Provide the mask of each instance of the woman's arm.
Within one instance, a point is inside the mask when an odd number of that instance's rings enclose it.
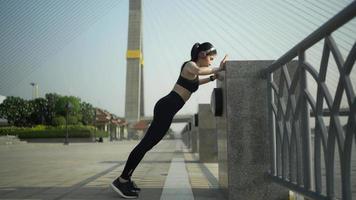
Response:
[[[218,73],[218,72],[223,70],[222,68],[212,67],[199,67],[193,62],[189,62],[185,65],[188,65],[185,67],[191,74],[198,75],[208,75]]]
[[[227,55],[225,55],[225,56],[221,62],[219,67],[199,67],[193,62],[189,62],[185,65],[187,65],[185,68],[191,73],[195,75],[206,75],[215,74],[221,71],[225,70],[225,66]]]
[[[216,75],[215,74],[211,76],[206,78],[199,79],[199,85],[205,84],[213,81],[216,79]]]
[[[209,78],[201,78],[203,79],[199,79],[199,85],[205,84],[211,81],[210,80]]]

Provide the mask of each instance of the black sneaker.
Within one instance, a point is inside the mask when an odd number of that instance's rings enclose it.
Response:
[[[118,178],[111,183],[111,185],[112,189],[116,192],[122,197],[129,199],[139,198],[138,197],[138,193],[132,189],[132,183],[128,182],[130,181],[123,183],[119,182]]]
[[[137,191],[135,192],[140,192],[141,190],[136,184],[134,181],[130,180],[129,180],[132,190]]]

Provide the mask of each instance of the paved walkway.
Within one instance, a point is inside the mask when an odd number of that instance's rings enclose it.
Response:
[[[128,155],[138,141],[120,141],[116,142],[96,143],[74,143],[67,146],[61,144],[33,143],[10,145],[0,145],[0,199],[47,199],[51,200],[68,199],[99,199],[103,200],[110,199],[121,199],[118,195],[109,188],[109,184],[121,173]],[[208,200],[223,199],[222,195],[218,190],[217,179],[218,167],[217,163],[207,164],[198,162],[195,155],[187,152],[180,140],[163,140],[149,152],[145,156],[133,175],[133,179],[142,189],[139,199],[153,200],[158,199],[189,199]]]

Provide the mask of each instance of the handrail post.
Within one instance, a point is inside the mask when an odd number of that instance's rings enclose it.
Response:
[[[312,180],[313,176],[311,175],[312,171],[312,164],[311,157],[312,159],[311,148],[311,136],[309,124],[310,113],[305,92],[307,89],[307,82],[306,71],[304,67],[303,68],[303,64],[305,60],[305,54],[304,50],[298,52],[298,67],[300,68],[299,73],[300,71],[300,93],[299,100],[301,101],[300,120],[302,138],[303,158],[303,179],[304,187],[307,189],[311,190],[312,188]]]
[[[273,73],[267,73],[267,95],[268,123],[269,134],[270,144],[270,174],[275,176],[277,175],[276,152],[276,138],[275,125],[275,121],[274,116],[272,110],[272,102],[274,102],[274,97],[271,84],[273,80]]]

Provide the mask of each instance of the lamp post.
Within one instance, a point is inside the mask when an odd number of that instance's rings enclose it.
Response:
[[[69,139],[68,141],[69,136],[68,131],[68,118],[71,107],[72,109],[72,104],[68,101],[65,108],[66,108],[66,135],[64,145],[68,145],[69,143]]]
[[[94,140],[96,143],[96,129],[97,128],[96,121],[96,108],[94,108]]]
[[[34,99],[38,98],[38,84],[33,82],[32,82],[29,84],[33,87],[32,90],[32,99]]]

